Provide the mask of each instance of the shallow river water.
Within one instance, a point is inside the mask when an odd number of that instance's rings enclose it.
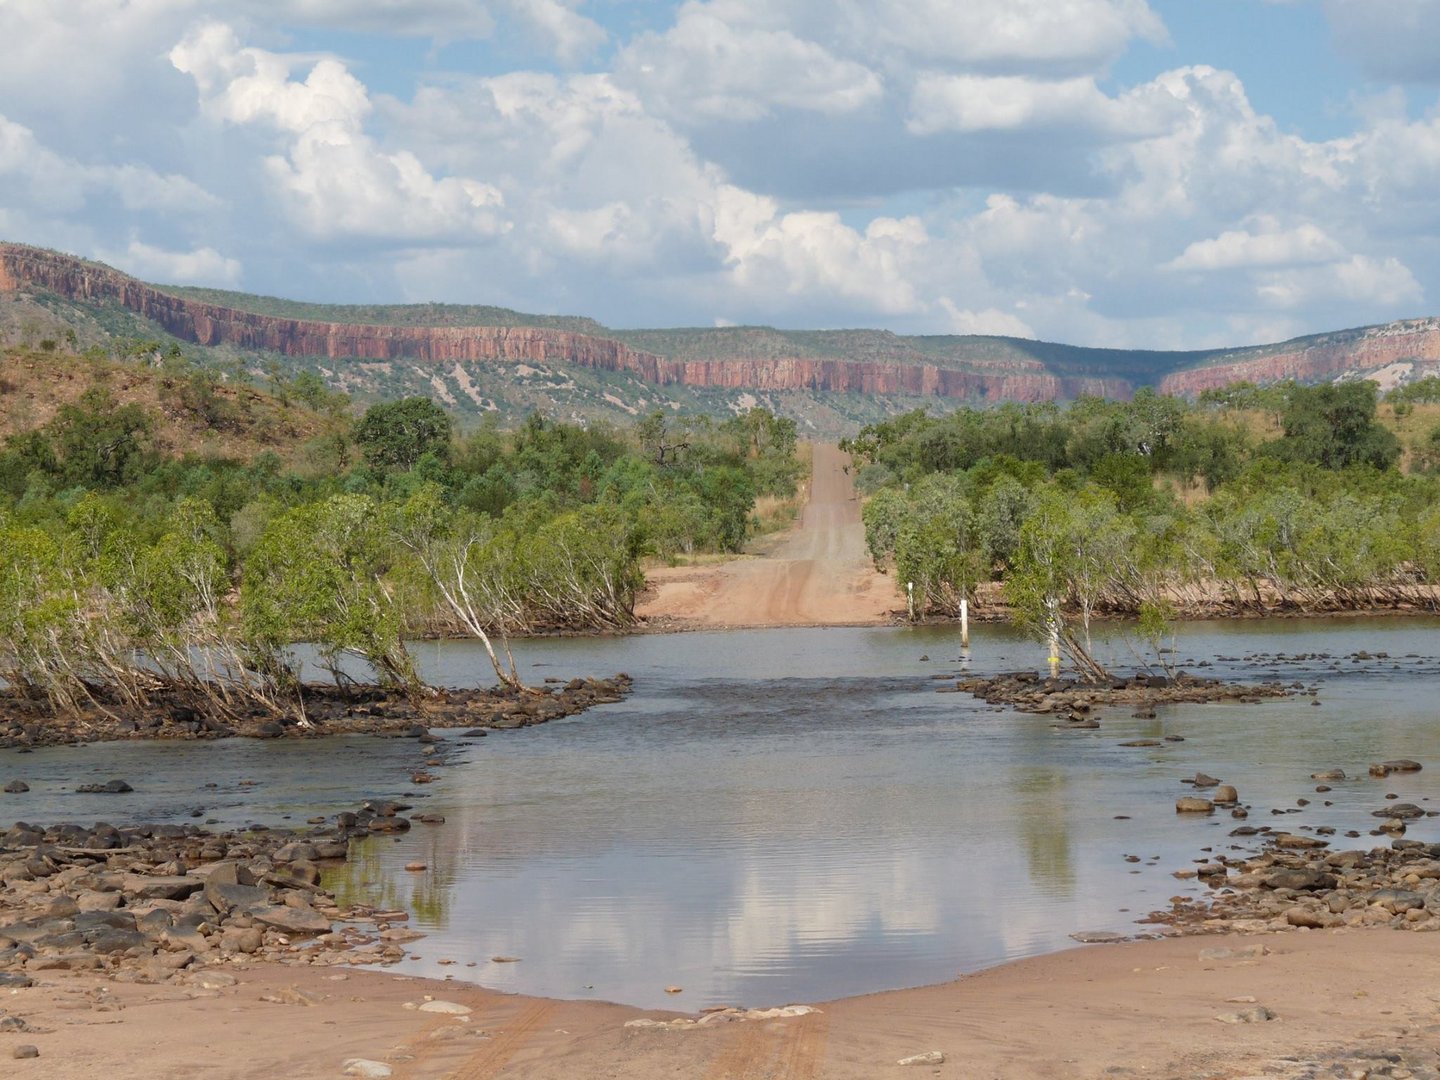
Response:
[[[940,981],[1002,961],[1068,947],[1076,930],[1141,931],[1132,921],[1196,886],[1171,877],[1210,846],[1225,851],[1233,819],[1175,815],[1180,779],[1201,769],[1237,786],[1255,824],[1370,830],[1387,792],[1422,805],[1440,788],[1440,620],[1200,623],[1182,627],[1175,657],[1202,675],[1301,682],[1320,691],[1259,704],[1164,707],[1154,721],[1111,710],[1097,732],[1056,732],[1051,719],[990,707],[963,694],[936,694],[932,675],[1036,668],[1041,651],[1002,628],[979,626],[964,660],[955,628],[780,630],[521,642],[516,653],[529,679],[631,673],[635,695],[568,720],[476,740],[426,789],[407,783],[420,752],[414,741],[342,736],[324,741],[95,746],[0,754],[0,778],[24,777],[32,793],[0,797],[0,823],[178,818],[195,812],[228,826],[335,812],[368,797],[405,797],[448,823],[358,845],[350,864],[326,879],[330,888],[409,907],[427,937],[400,969],[527,993],[693,1009],[715,1004],[777,1005]],[[417,645],[423,671],[441,684],[488,682],[480,653],[464,643]],[[1420,759],[1427,771],[1372,781],[1365,765],[1394,756]],[[130,796],[77,796],[76,784],[124,776],[138,789]],[[1319,796],[1310,773],[1336,766],[1356,777]],[[1410,837],[1440,840],[1440,824],[1428,818],[1411,824]],[[1155,748],[1121,748],[1123,740],[1184,736]],[[1313,800],[1301,813],[1273,817],[1301,797]],[[1117,645],[1117,668],[1135,666]]]

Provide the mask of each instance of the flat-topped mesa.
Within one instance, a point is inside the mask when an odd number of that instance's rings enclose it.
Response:
[[[1293,378],[1303,382],[1332,379],[1353,372],[1375,373],[1393,365],[1409,365],[1427,370],[1440,364],[1440,317],[1402,321],[1350,331],[1343,331],[1260,349],[1238,350],[1235,357],[1220,363],[1178,371],[1163,377],[1157,386],[1161,393],[1191,397],[1207,389],[1220,388],[1242,380],[1262,384]]]
[[[1126,379],[1054,375],[1037,362],[996,364],[994,373],[919,364],[815,358],[681,360],[638,350],[610,338],[548,328],[516,326],[424,327],[340,323],[273,317],[172,295],[112,269],[57,253],[16,244],[0,244],[0,293],[38,288],[76,302],[115,303],[153,322],[177,338],[208,346],[224,345],[297,357],[386,361],[566,363],[603,371],[629,373],[651,384],[777,391],[812,391],[988,400],[1042,401],[1086,395],[1129,396],[1134,386]]]

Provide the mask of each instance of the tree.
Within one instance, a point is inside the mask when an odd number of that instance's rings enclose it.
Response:
[[[443,603],[464,629],[480,642],[500,683],[518,689],[524,689],[504,630],[511,613],[504,568],[496,561],[494,520],[486,515],[449,510],[438,486],[426,484],[389,518],[390,537],[413,556]],[[492,631],[498,636],[507,661],[503,666],[491,638]]]
[[[381,473],[410,471],[428,453],[443,461],[449,460],[452,423],[448,415],[430,398],[410,397],[393,402],[376,404],[366,411],[356,428],[355,438],[371,468]]]
[[[272,520],[247,559],[241,593],[241,610],[245,637],[261,670],[294,681],[283,654],[294,643],[311,643],[328,669],[340,679],[339,658],[347,652],[368,662],[380,682],[417,697],[423,688],[402,638],[404,622],[393,584],[384,579],[393,562],[394,549],[371,499],[356,495],[338,495],[318,503],[301,506]]]
[[[1134,522],[1118,511],[1110,494],[1090,486],[1074,496],[1054,488],[1040,493],[1022,528],[1015,566],[1003,586],[1017,623],[1040,641],[1055,638],[1074,666],[1088,678],[1104,678],[1109,674],[1093,653],[1092,619],[1102,602],[1122,585],[1130,564],[1126,554],[1135,546]],[[1068,618],[1068,608],[1077,611],[1078,627]]]
[[[1276,455],[1293,460],[1311,462],[1330,469],[1339,469],[1361,464],[1387,470],[1398,460],[1401,447],[1395,435],[1376,421],[1378,387],[1374,382],[1363,380],[1356,382],[1293,387],[1281,419],[1284,436],[1271,445]]]

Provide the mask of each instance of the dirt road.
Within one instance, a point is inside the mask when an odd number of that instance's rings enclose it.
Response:
[[[755,553],[726,563],[707,567],[660,568],[647,573],[652,590],[636,612],[653,625],[684,627],[788,626],[799,625],[862,625],[886,622],[892,609],[900,606],[891,580],[875,572],[866,553],[859,503],[846,467],[850,460],[833,445],[815,445],[810,495],[797,526]]]

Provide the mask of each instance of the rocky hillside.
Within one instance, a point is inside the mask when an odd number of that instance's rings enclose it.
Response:
[[[1404,322],[1239,350],[1185,353],[1091,349],[997,337],[908,337],[871,330],[807,332],[741,328],[612,331],[588,319],[529,315],[504,309],[440,304],[353,307],[310,304],[210,290],[151,286],[100,264],[32,247],[0,243],[0,296],[40,307],[68,326],[99,311],[157,328],[168,336],[253,363],[267,358],[321,372],[332,384],[363,397],[425,392],[464,412],[513,411],[538,406],[581,414],[637,412],[665,404],[730,409],[760,403],[800,417],[808,427],[821,431],[939,398],[973,402],[1067,399],[1085,393],[1124,398],[1142,384],[1185,395],[1240,379],[1262,382],[1291,377],[1307,381],[1376,374],[1397,382],[1440,364],[1440,319]]]

